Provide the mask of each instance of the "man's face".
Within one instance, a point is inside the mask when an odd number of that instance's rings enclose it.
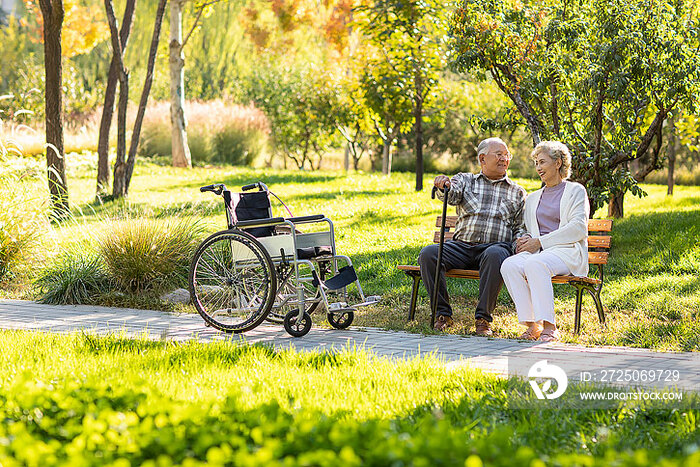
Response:
[[[487,154],[479,155],[482,171],[488,178],[495,179],[501,178],[505,176],[512,157],[509,152],[507,147],[501,143],[492,143],[489,148]]]

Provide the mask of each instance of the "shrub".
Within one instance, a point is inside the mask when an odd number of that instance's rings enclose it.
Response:
[[[33,248],[39,239],[42,231],[47,223],[47,208],[46,203],[32,197],[36,190],[34,183],[22,168],[16,167],[7,157],[7,153],[20,151],[8,150],[8,146],[1,142],[6,141],[3,130],[2,121],[0,119],[0,281],[8,275],[22,262],[31,255]]]
[[[111,282],[106,273],[104,265],[99,256],[95,254],[84,255],[79,252],[70,252],[59,257],[48,267],[41,272],[35,283],[41,290],[42,295],[39,302],[50,304],[77,304],[94,303],[97,297],[111,288]]]
[[[254,107],[231,104],[220,99],[207,102],[190,101],[186,103],[186,113],[188,121],[188,143],[193,164],[202,165],[212,162],[239,164],[249,164],[263,152],[268,134],[268,125],[264,114]],[[139,147],[139,152],[142,156],[149,157],[160,155],[168,156],[172,153],[170,111],[170,102],[157,102],[149,107],[144,120],[143,135]]]
[[[700,167],[696,167],[692,169],[689,169],[685,167],[678,167],[674,172],[674,181],[676,185],[700,186]],[[668,180],[668,169],[653,171],[644,180],[645,183],[666,185]]]
[[[120,221],[112,222],[107,233],[99,241],[99,252],[103,259],[108,273],[122,291],[135,292],[172,286],[185,286],[190,259],[203,232],[203,226],[198,222],[191,222],[176,218],[159,220],[128,218]]]
[[[234,165],[249,165],[262,154],[264,146],[264,135],[258,129],[244,128],[233,126],[229,126],[216,134],[213,139],[213,145],[214,161]]]

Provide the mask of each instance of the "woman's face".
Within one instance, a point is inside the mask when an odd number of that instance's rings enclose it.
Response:
[[[535,162],[535,167],[539,175],[544,183],[549,186],[552,185],[556,185],[562,181],[562,178],[559,172],[562,163],[561,159],[556,161],[546,154],[539,154]]]

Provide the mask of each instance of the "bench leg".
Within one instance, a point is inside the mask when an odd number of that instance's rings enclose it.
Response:
[[[417,299],[421,277],[420,275],[411,275],[412,279],[413,279],[412,292],[409,310],[408,316],[408,320],[411,321],[415,319],[415,313],[417,305]]]
[[[580,285],[576,285],[576,297],[574,330],[574,334],[577,335],[580,333],[581,321],[582,307],[583,291],[584,289]]]
[[[600,323],[604,325],[605,323],[605,316],[603,307],[599,292],[592,290],[588,289],[588,293],[589,292],[596,306],[597,311]]]

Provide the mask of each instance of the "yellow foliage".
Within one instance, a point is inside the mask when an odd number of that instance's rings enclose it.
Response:
[[[65,14],[62,31],[62,56],[69,58],[89,52],[98,44],[109,37],[109,28],[100,5],[82,5],[80,0],[63,0]],[[37,1],[33,0],[23,0],[29,15],[24,23],[34,30],[34,40],[39,43],[43,43],[43,17]]]

